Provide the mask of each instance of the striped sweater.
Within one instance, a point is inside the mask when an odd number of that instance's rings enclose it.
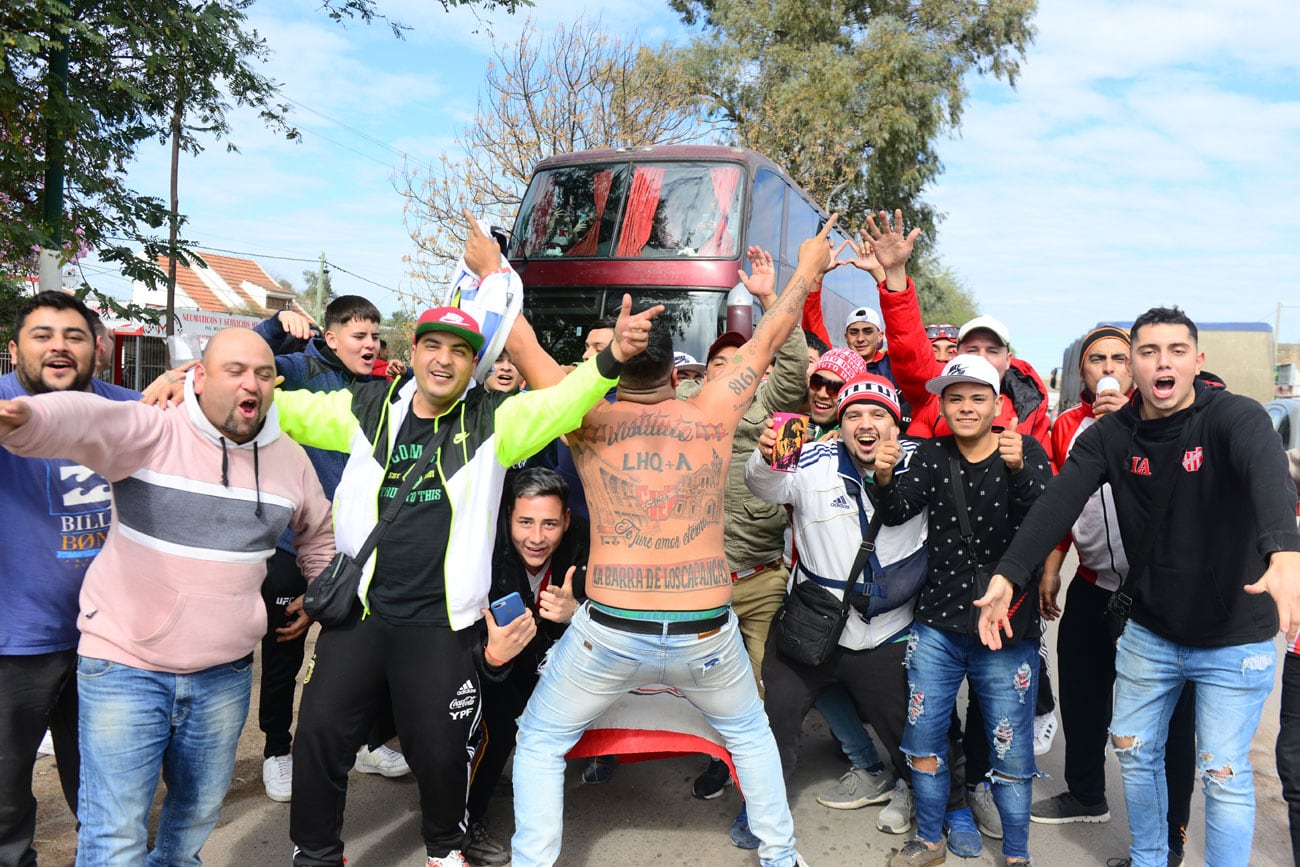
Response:
[[[334,555],[329,503],[302,448],[281,433],[273,407],[256,439],[240,445],[224,440],[202,413],[188,380],[184,406],[165,412],[136,403],[115,402],[81,392],[59,392],[28,398],[32,418],[3,440],[4,448],[26,457],[64,457],[79,462],[111,481],[114,516],[103,549],[87,573],[80,595],[79,654],[149,670],[188,674],[249,655],[266,631],[266,612],[260,593],[266,564],[284,527],[295,529],[302,573],[314,578]],[[223,451],[228,467],[223,484]]]

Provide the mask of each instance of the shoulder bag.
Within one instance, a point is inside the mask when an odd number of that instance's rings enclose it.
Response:
[[[396,514],[425,472],[434,455],[439,451],[448,431],[454,426],[449,420],[447,424],[442,424],[426,444],[420,459],[407,473],[399,489],[354,557],[338,551],[333,559],[308,586],[303,598],[303,610],[312,618],[326,627],[337,626],[348,618],[356,600],[365,564],[373,553],[385,531],[391,526]],[[378,435],[386,436],[386,430]]]
[[[876,509],[853,562],[842,598],[837,599],[834,594],[811,580],[796,581],[772,624],[775,645],[784,656],[795,662],[814,667],[824,664],[837,646],[848,616],[852,586],[875,550],[875,540],[883,520],[881,511]]]

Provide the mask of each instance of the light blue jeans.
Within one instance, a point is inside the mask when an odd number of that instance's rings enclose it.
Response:
[[[930,843],[943,841],[942,827],[950,792],[950,770],[947,765],[949,728],[961,681],[968,679],[984,713],[985,733],[989,743],[991,791],[1004,829],[1002,853],[1007,858],[1029,858],[1028,841],[1033,778],[1038,775],[1033,752],[1033,722],[1037,692],[1038,640],[1022,640],[1004,644],[997,652],[984,646],[977,637],[917,624],[912,629],[905,664],[908,668],[909,699],[907,723],[901,748],[910,763],[913,758],[939,757],[937,772],[912,771],[918,838]]]
[[[790,867],[795,864],[793,823],[786,796],[780,760],[734,614],[716,634],[700,640],[694,635],[647,635],[624,632],[592,621],[585,605],[579,609],[560,641],[554,646],[520,722],[513,772],[516,828],[512,843],[514,867],[549,867],[557,861],[561,846],[565,756],[587,726],[628,690],[652,684],[666,684],[679,690],[707,719],[722,736],[735,765],[748,810],[750,829],[761,841],[759,855],[765,867]]]
[[[880,757],[846,688],[841,685],[835,685],[826,690],[817,698],[815,705],[840,745],[852,768],[865,769],[881,763]]]
[[[1168,795],[1165,779],[1165,750],[1169,721],[1185,681],[1196,683],[1196,735],[1199,770],[1206,798],[1206,863],[1219,867],[1249,864],[1254,827],[1255,795],[1249,752],[1265,701],[1274,685],[1276,651],[1272,641],[1212,648],[1190,647],[1173,643],[1130,620],[1118,643],[1116,659],[1116,695],[1110,730],[1113,738],[1135,738],[1133,745],[1114,749],[1121,766],[1132,843],[1129,851],[1133,867],[1153,867],[1166,864]]]
[[[76,867],[115,867],[146,864],[150,867],[188,867],[200,864],[199,852],[215,825],[234,770],[237,743],[248,713],[252,670],[252,657],[190,674],[176,674],[148,671],[100,659],[79,657],[77,669],[81,762],[78,816],[80,820]],[[161,770],[166,789],[154,849],[147,851],[147,819]]]

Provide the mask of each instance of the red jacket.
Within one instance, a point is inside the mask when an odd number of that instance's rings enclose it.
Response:
[[[945,363],[935,359],[931,342],[925,333],[914,284],[909,277],[904,292],[888,292],[883,282],[879,285],[880,307],[888,340],[893,375],[904,397],[912,406],[912,421],[907,432],[914,437],[925,438],[951,434],[951,430],[940,414],[938,397],[926,391],[926,382],[942,373]],[[995,424],[1009,427],[1013,419],[1018,421],[1017,431],[1033,436],[1042,445],[1055,468],[1056,460],[1051,441],[1047,391],[1040,377],[1028,362],[1012,356],[1009,369],[1003,378],[1001,391],[1007,398]]]

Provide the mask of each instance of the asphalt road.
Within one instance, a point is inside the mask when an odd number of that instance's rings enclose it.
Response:
[[[706,764],[699,756],[621,766],[610,784],[587,785],[580,782],[581,762],[571,763],[566,784],[562,865],[709,865],[715,867],[758,865],[757,854],[733,848],[726,833],[741,803],[732,786],[716,800],[702,801],[690,797],[690,783]],[[838,748],[816,711],[807,720],[801,759],[790,788],[799,851],[813,867],[883,865],[905,838],[877,832],[874,821],[880,806],[854,811],[829,810],[818,805],[814,795],[847,769]],[[291,852],[287,831],[289,806],[266,800],[261,783],[261,738],[254,709],[241,739],[235,777],[218,825],[202,854],[205,865],[289,865]],[[423,865],[416,785],[411,777],[395,780],[352,774],[344,830],[349,866]],[[1128,832],[1118,766],[1110,754],[1107,783],[1112,822],[1098,825],[1031,826],[1030,849],[1037,867],[1105,864],[1108,858],[1127,855]],[[1258,799],[1252,865],[1291,865],[1286,807],[1276,773],[1273,750],[1278,728],[1279,685],[1270,698],[1251,751]],[[44,867],[72,867],[75,842],[74,822],[59,792],[54,757],[38,760],[35,785],[39,804],[37,847]],[[1063,739],[1059,734],[1051,752],[1039,759],[1039,768],[1049,776],[1035,783],[1035,799],[1062,791]],[[1204,800],[1199,787],[1193,801],[1186,865],[1204,865]],[[494,803],[488,818],[495,833],[504,840],[513,827],[511,800],[503,798]],[[948,859],[948,863],[995,864],[1000,842],[985,839],[986,852],[980,859]],[[1049,645],[1055,647],[1054,624],[1049,630]]]

